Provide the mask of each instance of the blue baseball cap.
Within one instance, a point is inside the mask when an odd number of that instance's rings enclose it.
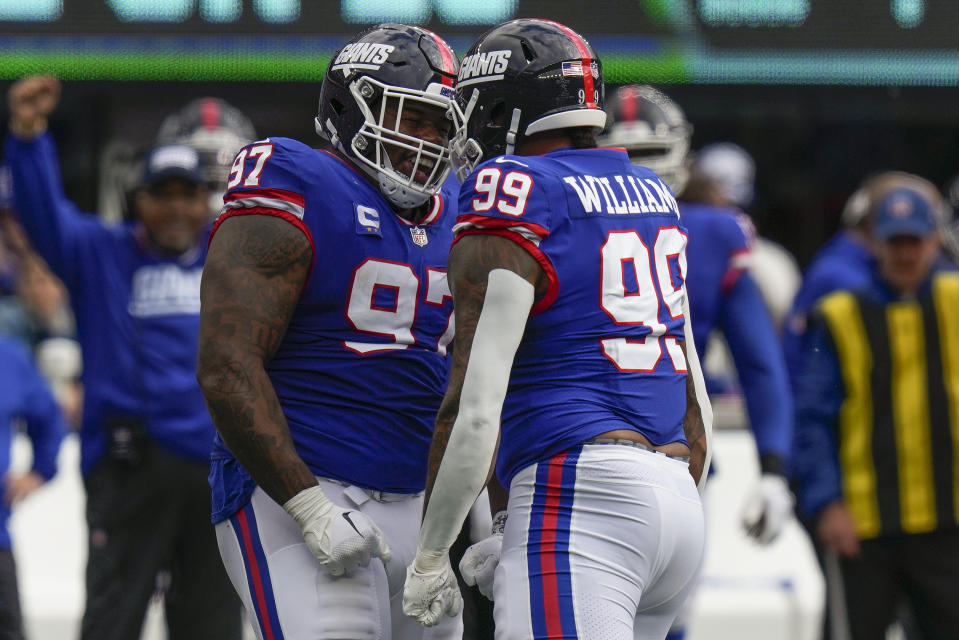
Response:
[[[885,239],[898,235],[924,237],[936,231],[937,227],[937,220],[931,204],[928,200],[915,190],[907,188],[896,188],[886,194],[879,203],[876,211],[874,231],[878,237]]]
[[[152,149],[147,157],[141,183],[146,186],[152,185],[164,179],[175,177],[185,179],[195,184],[203,184],[204,180],[201,170],[201,163],[199,153],[193,148],[186,145],[173,144],[158,146]]]

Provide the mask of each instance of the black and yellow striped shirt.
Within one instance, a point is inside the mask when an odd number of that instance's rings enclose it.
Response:
[[[935,274],[929,292],[912,301],[882,303],[863,294],[838,292],[824,298],[819,307],[839,362],[845,393],[838,420],[838,455],[842,476],[842,495],[855,520],[861,539],[904,533],[921,533],[959,526],[959,273]]]

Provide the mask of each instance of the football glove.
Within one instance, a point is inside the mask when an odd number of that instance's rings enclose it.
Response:
[[[503,540],[503,534],[507,515],[505,511],[499,511],[494,518],[490,536],[471,546],[466,550],[459,564],[461,575],[465,583],[470,586],[476,585],[481,593],[489,599],[493,601],[493,578],[500,559]]]
[[[786,479],[782,475],[771,473],[763,473],[758,484],[747,498],[742,513],[742,521],[748,535],[752,537],[761,544],[768,544],[776,538],[793,512],[794,497],[788,486]]]
[[[282,506],[299,525],[308,548],[330,575],[336,577],[347,574],[359,566],[367,566],[372,557],[379,557],[385,563],[389,562],[391,553],[382,533],[367,515],[355,510],[346,510],[332,503],[318,485],[301,491]]]
[[[463,609],[463,599],[447,553],[440,555],[418,549],[413,563],[408,567],[403,597],[403,612],[425,626],[435,626],[444,615],[455,616]]]

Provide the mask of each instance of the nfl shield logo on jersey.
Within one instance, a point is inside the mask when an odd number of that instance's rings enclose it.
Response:
[[[414,243],[418,246],[424,246],[428,243],[428,239],[427,235],[426,230],[420,227],[415,227],[415,226],[410,229],[411,236]]]

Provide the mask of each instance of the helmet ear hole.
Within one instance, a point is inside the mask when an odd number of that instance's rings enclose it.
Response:
[[[521,40],[521,48],[527,63],[529,63],[535,60],[537,56],[534,50],[526,40]]]
[[[498,101],[491,106],[490,110],[489,121],[492,126],[501,127],[506,127],[506,109],[504,101]]]
[[[335,99],[330,99],[329,104],[333,111],[337,116],[342,115],[344,111],[344,107],[343,103],[338,100],[334,98]]]

